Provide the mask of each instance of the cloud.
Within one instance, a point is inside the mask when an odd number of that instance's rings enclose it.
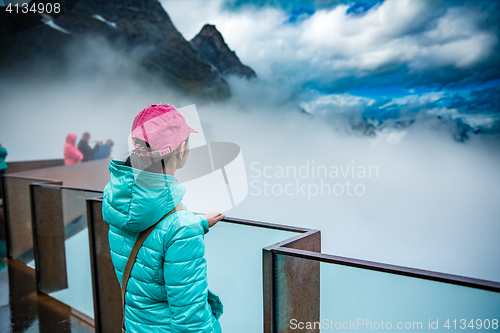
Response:
[[[429,92],[431,93],[409,95],[399,98],[395,98],[390,102],[381,106],[381,109],[394,105],[404,106],[410,104],[423,105],[434,102],[442,98],[445,92]]]
[[[307,112],[313,114],[330,112],[341,113],[352,113],[355,111],[362,111],[364,107],[370,106],[374,104],[375,100],[373,99],[350,95],[351,94],[331,94],[329,95],[323,95],[316,98],[311,101],[307,102],[303,102],[300,106]]]
[[[421,119],[442,119],[448,126],[434,126],[440,130],[450,131],[461,140],[469,129],[500,129],[498,116],[488,114],[500,112],[497,87],[500,76],[499,28],[500,6],[489,1],[433,1],[397,0],[354,2],[342,1],[245,1],[213,0],[209,2],[198,0],[177,1],[161,0],[179,31],[191,39],[205,23],[215,24],[228,44],[243,62],[257,71],[259,81],[250,85],[232,80],[232,90],[240,98],[251,91],[258,92],[253,98],[274,105],[273,110],[295,103],[307,112],[321,118],[334,128],[342,130],[346,127],[359,128],[361,132],[373,134],[373,126],[362,119],[375,119],[379,121]],[[486,117],[476,118],[478,112],[487,112]]]
[[[257,1],[193,0],[181,1],[161,0],[163,5],[177,27],[186,38],[192,38],[205,23],[215,24],[231,49],[235,51],[239,58],[257,72],[261,88],[252,87],[253,91],[270,89],[273,97],[281,92],[282,98],[272,97],[273,101],[283,103],[294,102],[313,115],[336,115],[371,118],[383,120],[421,116],[436,117],[428,110],[455,110],[459,114],[454,118],[447,114],[439,115],[450,119],[471,118],[471,114],[481,112],[500,112],[498,92],[480,86],[485,82],[497,82],[491,88],[498,86],[498,81],[490,81],[500,78],[499,23],[500,5],[487,1],[433,1],[399,0],[354,2],[340,1]],[[233,86],[233,90],[238,90],[246,84]],[[464,123],[476,124],[486,122],[482,120]],[[497,116],[489,117],[494,123]],[[267,96],[263,90],[261,96]]]
[[[163,4],[171,16],[174,23],[187,38],[191,38],[206,22],[215,24],[231,47],[244,62],[255,68],[260,76],[268,78],[274,76],[288,76],[291,67],[299,71],[300,78],[305,81],[334,81],[348,77],[372,77],[382,72],[395,71],[402,73],[405,81],[422,82],[423,71],[435,69],[453,72],[470,69],[493,57],[498,45],[497,31],[484,28],[481,24],[488,18],[488,14],[470,6],[458,7],[436,2],[409,0],[388,0],[368,8],[360,14],[350,11],[351,5],[341,4],[307,12],[306,17],[291,24],[288,19],[295,15],[275,6],[250,7],[245,10],[230,11],[226,9],[222,0],[211,1],[210,6],[205,2],[197,0],[178,2],[163,0]],[[444,83],[436,77],[434,81]]]
[[[401,77],[400,84],[439,83],[448,83],[447,79],[471,76],[470,69],[479,70],[482,63],[495,57],[498,40],[496,32],[480,28],[480,22],[487,15],[464,7],[452,7],[440,10],[444,13],[439,16],[435,14],[433,3],[411,0],[389,0],[370,9],[362,16],[346,15],[349,6],[343,5],[318,11],[302,24],[299,35],[300,47],[308,50],[317,64],[319,82],[329,81],[322,78],[327,76],[335,81],[340,77],[370,80],[383,73],[390,75],[397,73]],[[431,72],[438,68],[442,75]],[[327,91],[329,85],[321,84]]]

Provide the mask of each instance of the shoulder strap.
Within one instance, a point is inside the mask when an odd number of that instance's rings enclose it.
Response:
[[[156,223],[140,233],[133,247],[129,257],[123,274],[121,287],[122,305],[123,313],[122,328],[122,332],[125,333],[125,297],[126,289],[132,268],[134,264],[139,250],[145,240],[149,235],[161,221],[171,214],[177,211],[184,210],[186,209],[178,204],[177,206],[165,215]]]

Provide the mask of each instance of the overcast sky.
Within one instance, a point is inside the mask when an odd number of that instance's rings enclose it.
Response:
[[[424,1],[420,0],[354,1],[305,1],[183,0],[161,0],[176,27],[189,41],[207,23],[214,24],[222,34],[230,48],[236,51],[242,62],[252,67],[260,78],[286,87],[300,101],[303,108],[311,112],[361,112],[364,116],[382,119],[425,113],[432,116],[439,115],[455,118],[468,114],[480,115],[467,118],[469,122],[489,123],[498,118],[500,111],[500,63],[499,40],[500,6],[498,1]]]

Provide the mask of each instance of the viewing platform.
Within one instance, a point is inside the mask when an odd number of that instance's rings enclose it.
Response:
[[[431,330],[435,321],[442,330],[447,320],[474,319],[500,319],[500,283],[441,273],[343,257],[321,253],[321,232],[317,230],[227,217],[205,236],[209,286],[221,299],[224,305],[224,313],[220,320],[224,332],[252,333],[317,332],[324,330],[350,330],[354,321],[356,330],[392,329],[421,330]],[[0,332],[120,332],[122,316],[120,288],[111,261],[108,242],[108,224],[102,220],[102,190],[109,180],[108,160],[65,166],[58,160],[9,163],[9,171],[3,178],[4,200],[0,219],[6,257],[0,263]]]

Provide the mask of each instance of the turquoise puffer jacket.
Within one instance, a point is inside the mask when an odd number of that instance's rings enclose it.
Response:
[[[186,210],[173,213],[159,223],[144,242],[139,251],[128,282],[125,300],[125,324],[127,332],[222,332],[218,319],[222,313],[222,305],[219,298],[208,289],[205,254],[204,236],[209,230],[208,222],[204,215],[195,215]],[[154,224],[181,202],[186,190],[173,176],[146,172],[126,166],[124,162],[112,160],[109,167],[110,173],[110,181],[104,189],[103,204],[103,218],[110,225],[109,238],[112,259],[118,280],[121,284],[123,272],[129,255],[140,232]]]
[[[5,158],[8,154],[6,148],[2,147],[0,147],[0,170],[4,170],[8,168],[6,161],[5,163]]]

